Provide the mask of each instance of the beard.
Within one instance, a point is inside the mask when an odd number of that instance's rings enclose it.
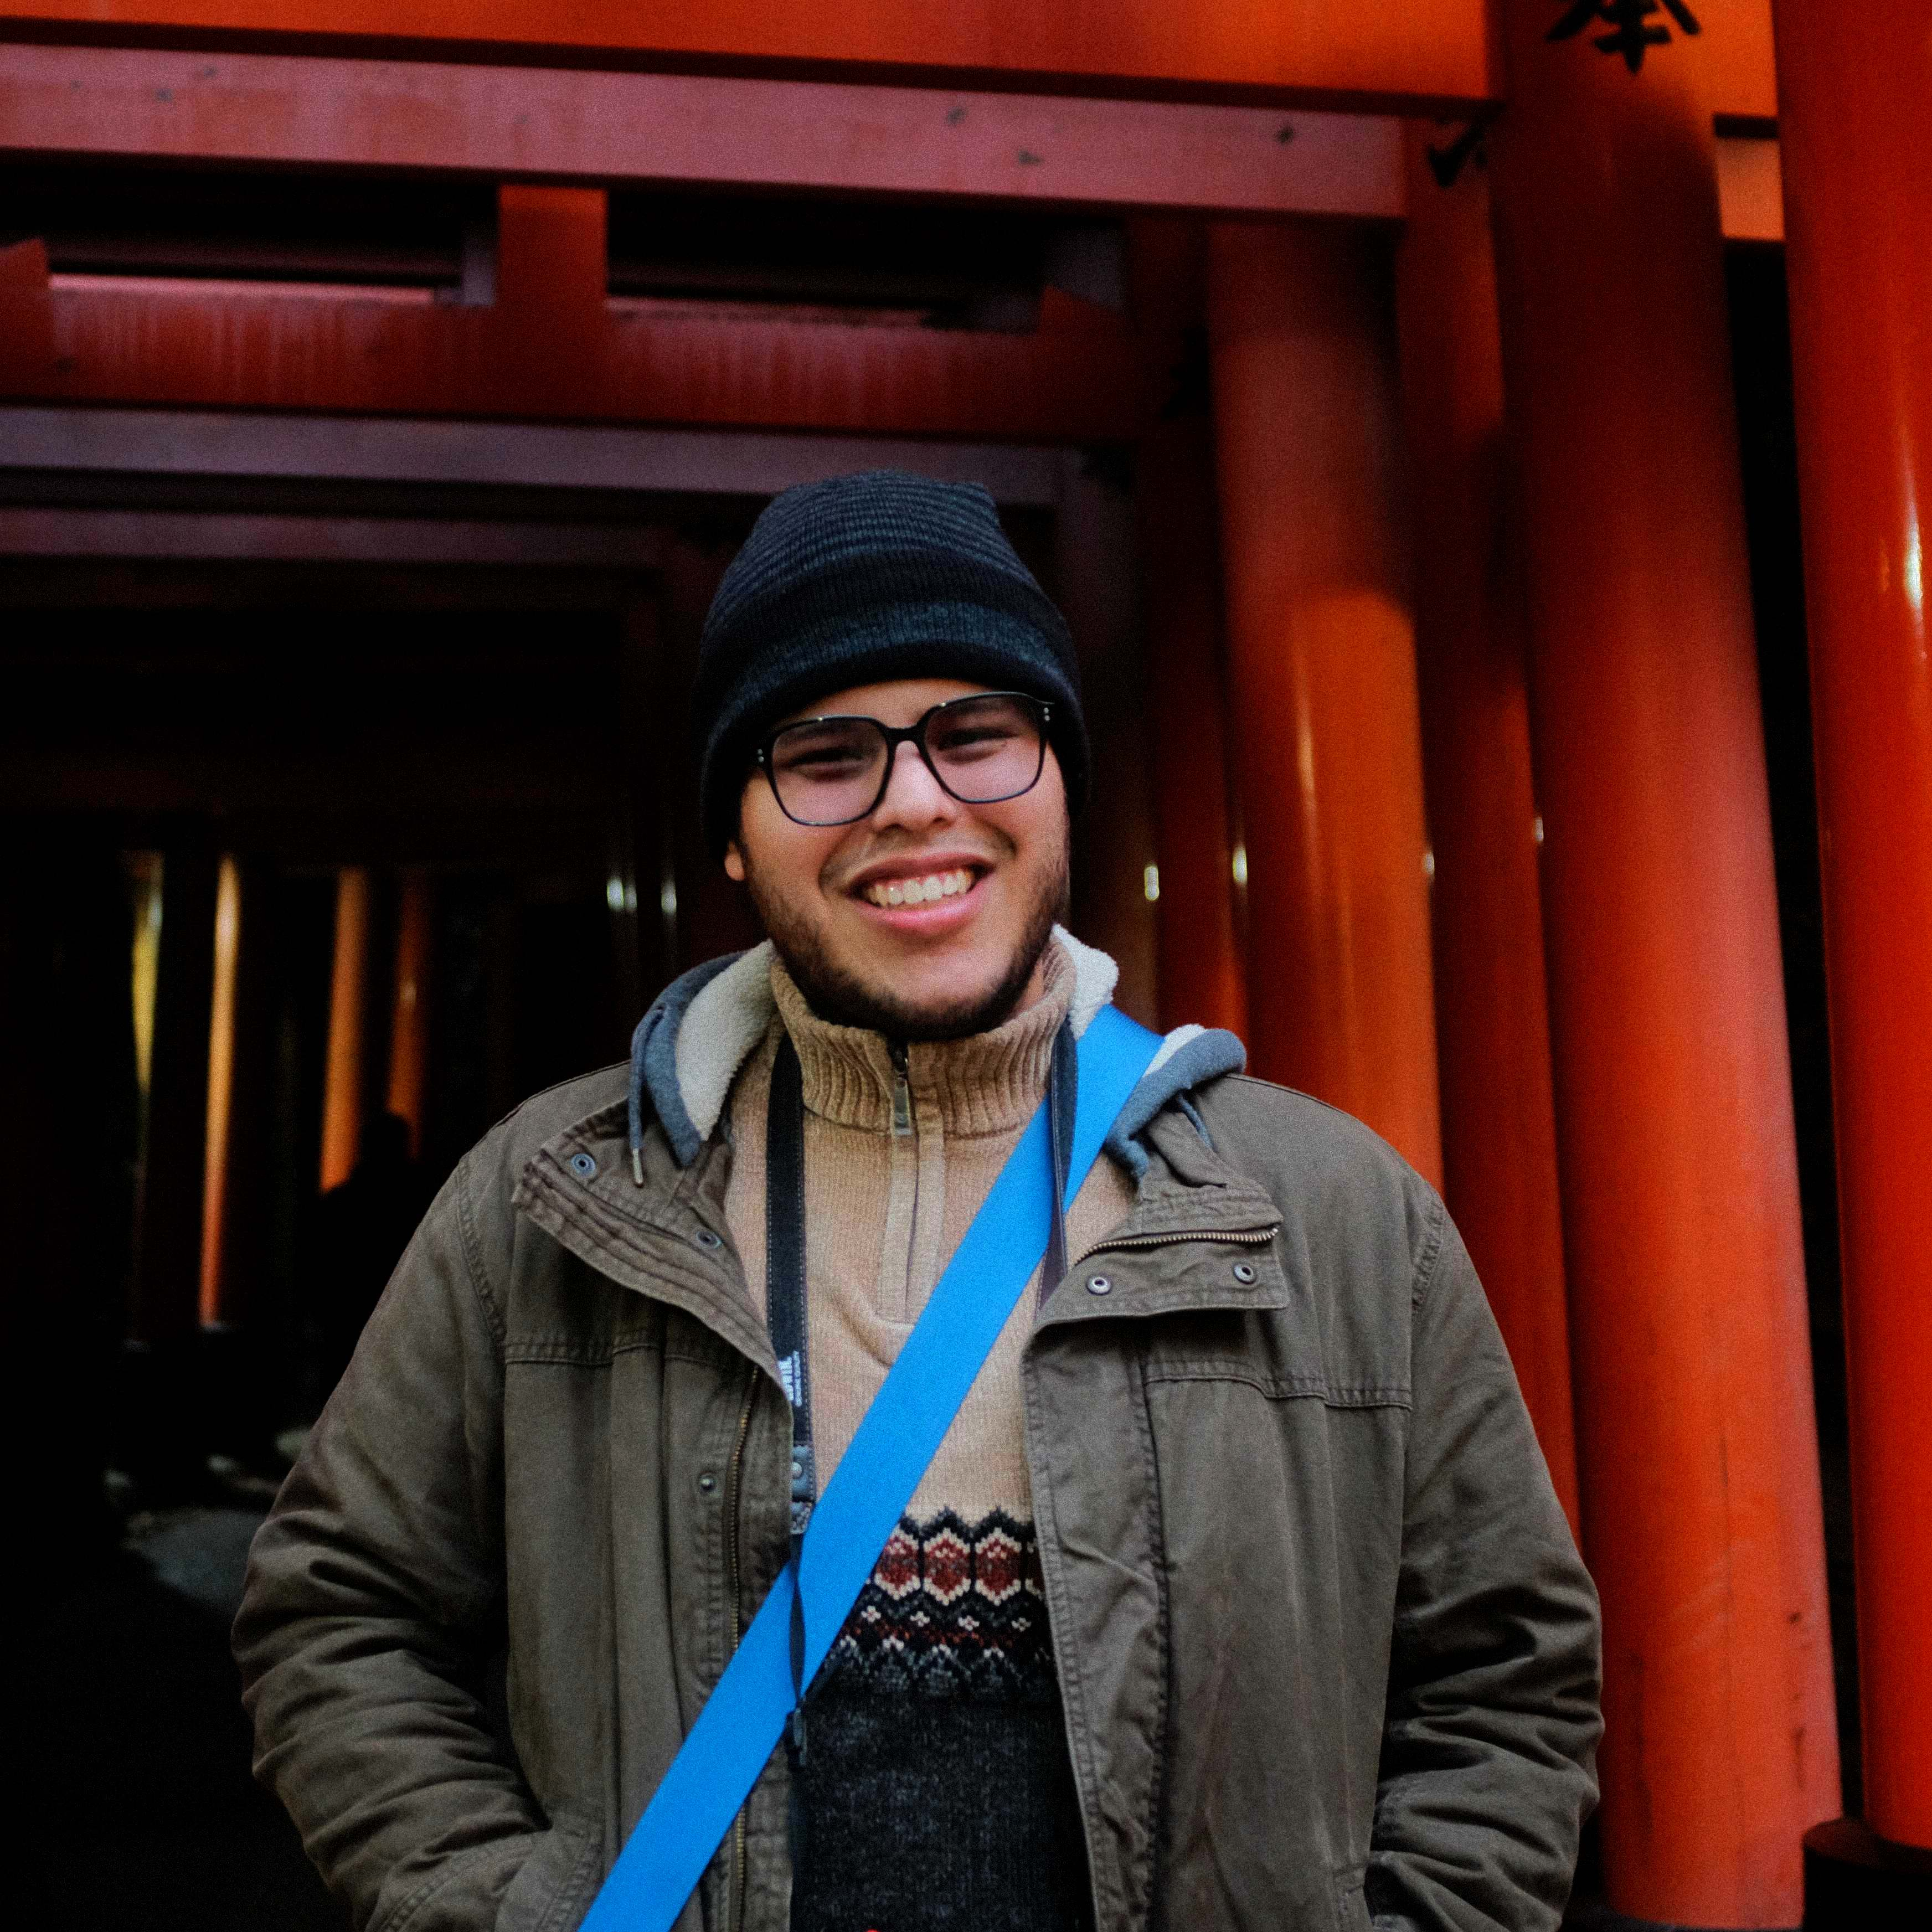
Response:
[[[938,1004],[861,979],[832,957],[821,933],[776,893],[766,891],[758,872],[748,868],[746,882],[755,908],[793,980],[814,1012],[831,1023],[872,1030],[900,1041],[939,1041],[962,1038],[992,1030],[1012,1016],[1066,907],[1070,884],[1066,843],[1063,838],[1054,865],[1042,875],[1020,936],[1001,978],[982,996]]]

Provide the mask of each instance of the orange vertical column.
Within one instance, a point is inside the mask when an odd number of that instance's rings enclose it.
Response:
[[[364,868],[344,868],[338,874],[330,1008],[325,1078],[320,1184],[324,1192],[347,1179],[358,1158],[364,1109],[363,1078],[364,1037],[371,912],[370,875]]]
[[[1925,524],[1932,503],[1932,20],[1920,8],[1844,7],[1777,0],[1775,10],[1792,334],[1822,865],[1848,1372],[1865,1819],[1886,1840],[1932,1849],[1932,1260],[1924,1238],[1927,1160],[1932,1144],[1932,1034],[1922,1021],[1932,980],[1932,667],[1925,604]]]
[[[1446,1197],[1476,1264],[1510,1352],[1553,1480],[1574,1530],[1578,1524],[1574,1430],[1538,862],[1538,828],[1532,769],[1522,590],[1507,499],[1504,409],[1486,167],[1468,165],[1438,182],[1423,128],[1408,131],[1408,223],[1398,259],[1397,306],[1406,429],[1414,480],[1417,656],[1433,872],[1432,930]]]
[[[1144,217],[1132,225],[1130,243],[1134,304],[1162,404],[1138,446],[1135,476],[1136,529],[1140,557],[1157,861],[1156,937],[1160,1009],[1164,1026],[1194,1022],[1246,1034],[1246,992],[1236,916],[1228,790],[1226,688],[1204,333],[1205,229],[1198,220]]]
[[[203,1327],[236,1328],[246,1324],[268,1263],[272,1226],[270,1165],[274,1078],[272,895],[267,868],[259,860],[228,856],[221,861],[216,903],[213,996],[210,1034],[200,1306]]]
[[[1790,1927],[1800,1919],[1802,1832],[1837,1808],[1837,1768],[1792,1123],[1772,860],[1724,293],[1712,118],[1698,86],[1698,44],[1664,26],[1620,58],[1620,29],[1550,41],[1553,10],[1538,0],[1505,0],[1511,103],[1490,137],[1506,375],[1520,447],[1536,773],[1544,823],[1543,885],[1586,1549],[1602,1594],[1606,1649],[1601,1843],[1610,1905],[1633,1918],[1708,1927]]]
[[[1400,439],[1392,326],[1378,239],[1340,224],[1216,223],[1209,232],[1208,320],[1232,714],[1246,857],[1250,1041],[1256,1071],[1304,1088],[1363,1118],[1432,1179],[1441,1167],[1421,766],[1412,631],[1395,476]]]
[[[139,1346],[164,1346],[192,1334],[197,1325],[218,865],[215,854],[201,842],[182,842],[167,850],[162,871],[162,912],[154,998],[148,1103],[138,1196],[130,1320],[130,1336]]]
[[[425,870],[412,866],[403,872],[398,897],[395,958],[390,1033],[387,1108],[409,1124],[412,1156],[422,1157],[428,1057],[429,986],[432,952],[434,902],[433,880]]]
[[[231,855],[220,861],[218,884],[208,1072],[199,1307],[204,1325],[220,1321],[225,1260],[226,1208],[229,1182],[231,1112],[236,1051],[236,1010],[241,916],[240,868]]]

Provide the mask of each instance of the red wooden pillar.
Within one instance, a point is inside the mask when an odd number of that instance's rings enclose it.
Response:
[[[1441,1168],[1421,766],[1406,556],[1400,535],[1395,476],[1400,440],[1394,357],[1375,238],[1340,224],[1216,223],[1210,231],[1208,319],[1232,707],[1248,871],[1250,1043],[1256,1071],[1310,1090],[1364,1119],[1433,1180]]]
[[[1149,1026],[1158,1018],[1156,905],[1148,896],[1148,867],[1156,861],[1149,758],[1155,721],[1148,711],[1137,580],[1135,504],[1115,466],[1084,452],[1063,453],[1054,525],[1056,594],[1078,652],[1085,716],[1094,754],[1088,808],[1072,828],[1071,926],[1115,959],[1120,971],[1114,997],[1125,1012]]]
[[[1932,979],[1932,670],[1924,597],[1926,524],[1932,496],[1932,22],[1917,8],[1848,7],[1775,0],[1787,254],[1821,834],[1848,1370],[1866,1820],[1886,1840],[1932,1848],[1932,1296],[1924,1214],[1932,1131],[1932,1033],[1922,1022]]]
[[[138,1346],[164,1347],[194,1333],[198,1318],[218,872],[216,855],[204,844],[182,842],[167,849],[161,874],[162,914],[155,979],[147,1112],[137,1204],[129,1337]]]
[[[1237,919],[1228,786],[1226,692],[1212,430],[1208,406],[1204,337],[1205,230],[1196,220],[1143,217],[1130,232],[1135,310],[1164,403],[1139,444],[1134,478],[1145,640],[1145,708],[1151,740],[1158,896],[1155,905],[1160,1011],[1166,1028],[1191,1022],[1247,1033],[1246,988]]]
[[[1432,905],[1445,1192],[1507,1340],[1551,1474],[1574,1531],[1578,1524],[1574,1417],[1542,923],[1538,820],[1532,768],[1522,587],[1508,497],[1503,386],[1486,168],[1466,165],[1446,184],[1430,166],[1428,131],[1408,130],[1408,223],[1398,260],[1398,313],[1406,418],[1414,482],[1417,656],[1433,872]]]
[[[1790,1927],[1800,1918],[1802,1832],[1837,1808],[1837,1768],[1793,1136],[1772,852],[1725,315],[1712,118],[1698,87],[1699,43],[1672,32],[1634,71],[1587,35],[1550,42],[1551,9],[1538,0],[1506,0],[1511,104],[1491,134],[1503,335],[1511,414],[1519,428],[1553,1054],[1586,1552],[1602,1592],[1606,1643],[1602,1848],[1610,1904],[1633,1918],[1708,1927]]]
[[[399,892],[390,1032],[387,1108],[409,1124],[411,1154],[420,1159],[423,1150],[424,1118],[428,1060],[429,985],[432,959],[434,893],[432,878],[425,869],[413,866],[403,872]]]
[[[240,1327],[250,1322],[270,1264],[275,1071],[275,892],[272,872],[265,861],[246,856],[223,860],[218,891],[200,1316],[204,1326]]]
[[[241,920],[241,878],[238,863],[231,855],[221,860],[218,878],[208,1070],[199,1307],[204,1325],[222,1322],[226,1254],[226,1209],[229,1192],[232,1107],[236,1045],[236,1013]]]
[[[338,875],[323,1106],[320,1186],[325,1192],[347,1179],[358,1159],[364,1109],[363,1074],[364,1020],[371,914],[370,876],[364,868],[344,868]]]

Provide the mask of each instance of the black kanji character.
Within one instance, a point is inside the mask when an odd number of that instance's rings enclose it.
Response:
[[[1607,23],[1611,31],[1596,37],[1593,45],[1605,54],[1621,54],[1632,74],[1640,71],[1648,48],[1668,44],[1672,38],[1669,26],[1650,20],[1662,8],[1687,36],[1700,34],[1702,26],[1684,0],[1570,0],[1568,10],[1549,31],[1545,38],[1551,42],[1575,37],[1594,21]]]

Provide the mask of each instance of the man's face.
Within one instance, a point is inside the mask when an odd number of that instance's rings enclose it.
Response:
[[[1042,957],[1067,892],[1067,812],[1062,773],[1050,746],[1037,784],[1019,796],[992,804],[963,804],[942,788],[911,742],[899,744],[885,796],[869,816],[848,825],[802,826],[785,817],[762,772],[754,768],[742,794],[738,836],[726,850],[726,872],[747,885],[764,925],[800,990],[822,1017],[908,1039],[954,1038],[986,1029],[1040,997]],[[987,687],[938,679],[890,682],[834,692],[782,722],[838,714],[871,716],[893,727],[909,727],[932,706]],[[928,895],[916,903],[884,904],[890,888],[920,880]]]

